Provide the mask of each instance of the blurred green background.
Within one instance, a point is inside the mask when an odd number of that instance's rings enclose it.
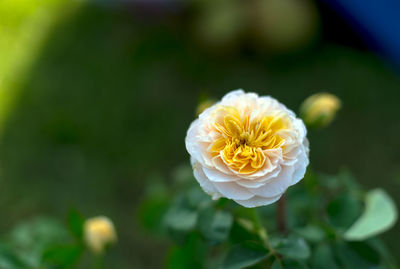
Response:
[[[307,1],[300,5],[290,1],[265,5],[253,1],[244,9],[241,1],[195,1],[183,4],[178,1],[122,4],[59,0],[32,1],[24,0],[0,0],[0,174],[0,232],[4,234],[17,223],[37,215],[54,216],[63,219],[71,206],[75,206],[87,216],[106,215],[114,220],[119,236],[119,243],[110,256],[116,268],[160,268],[163,263],[165,242],[152,238],[138,225],[136,208],[149,181],[157,175],[169,178],[175,166],[189,162],[184,143],[187,128],[194,117],[199,97],[205,95],[217,99],[232,89],[241,88],[264,95],[271,95],[296,111],[305,98],[316,92],[329,91],[342,99],[343,108],[330,128],[310,132],[311,166],[325,173],[335,173],[342,167],[350,168],[358,180],[368,188],[383,187],[400,203],[400,144],[399,140],[400,126],[398,103],[400,96],[400,79],[384,60],[375,55],[347,24],[321,4]],[[399,225],[383,236],[395,256],[400,256]],[[342,27],[332,30],[333,23]],[[272,15],[264,17],[262,11]]]

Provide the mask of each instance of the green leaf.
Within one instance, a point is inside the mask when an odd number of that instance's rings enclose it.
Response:
[[[339,175],[332,175],[322,174],[318,174],[317,177],[318,184],[325,189],[326,189],[332,192],[337,191],[341,186],[341,181],[338,176]]]
[[[316,246],[313,252],[312,260],[313,268],[324,269],[340,269],[335,258],[334,254],[332,250],[328,244],[321,244],[317,246]]]
[[[161,231],[162,229],[163,221],[162,221],[171,203],[170,194],[169,196],[168,190],[161,176],[155,174],[149,177],[148,181],[151,182],[146,189],[145,198],[140,202],[138,210],[138,218],[142,226],[152,231]]]
[[[343,242],[335,245],[335,249],[338,257],[341,262],[345,268],[351,269],[355,268],[372,269],[378,268],[380,261],[380,257],[378,253],[366,242]]]
[[[199,234],[195,233],[191,233],[188,237],[188,239],[183,246],[173,246],[170,250],[166,262],[166,269],[186,269],[188,268],[193,269],[200,269],[204,267],[205,253],[205,246]]]
[[[290,236],[287,238],[279,239],[275,240],[271,240],[271,243],[273,247],[278,253],[282,254],[284,258],[304,260],[309,258],[311,253],[308,245],[304,239],[294,236]]]
[[[304,227],[298,228],[295,229],[294,232],[307,240],[311,242],[319,242],[325,239],[325,232],[320,227],[313,225],[309,225]]]
[[[275,260],[272,265],[271,268],[272,269],[283,269],[283,265],[281,261],[279,260]]]
[[[395,269],[399,267],[397,266],[396,265],[395,259],[394,257],[390,252],[389,250],[379,238],[373,238],[369,240],[368,241],[373,248],[378,252],[381,257],[384,266],[381,268],[390,269]]]
[[[213,202],[210,196],[206,194],[203,190],[201,190],[200,186],[196,185],[196,186],[190,189],[189,190],[186,194],[186,198],[187,204],[188,207],[194,210],[203,209],[211,205]]]
[[[72,208],[68,213],[68,215],[67,219],[68,227],[71,232],[77,239],[82,240],[83,236],[83,227],[85,219],[84,219],[83,215],[79,213],[76,209]]]
[[[256,264],[266,259],[269,251],[262,246],[253,242],[246,242],[241,244],[234,246],[229,252],[222,266],[223,269],[236,269],[245,268]]]
[[[26,269],[27,267],[21,260],[8,246],[1,244],[0,245],[0,268],[5,269]]]
[[[254,231],[254,227],[253,223],[249,220],[245,219],[236,219],[233,224],[231,229],[231,233],[230,234],[229,239],[233,244],[237,244],[241,243],[245,241],[250,241],[248,240],[256,241],[260,238],[259,237]]]
[[[165,196],[158,196],[154,197],[149,197],[143,201],[141,203],[138,210],[139,219],[142,225],[146,228],[150,230],[160,230],[161,228],[162,220],[168,209],[169,203],[169,198]]]
[[[55,220],[46,218],[35,218],[35,219],[19,224],[11,231],[9,239],[10,239],[10,244],[13,249],[18,249],[18,254],[22,261],[28,265],[28,267],[39,268],[44,251],[50,246],[57,244],[61,244],[70,238],[70,236],[67,230],[62,224]]]
[[[347,190],[353,193],[356,193],[360,191],[361,187],[354,177],[350,171],[346,169],[342,169],[339,173],[338,175],[338,179],[340,182],[345,188]]]
[[[196,225],[198,215],[197,212],[190,210],[186,208],[176,207],[172,207],[167,213],[165,217],[165,223],[168,228],[177,231],[183,232],[187,232],[194,228]]]
[[[200,213],[198,225],[199,229],[203,235],[210,243],[215,244],[221,243],[227,239],[229,235],[232,225],[233,221],[233,217],[229,212],[218,210],[211,208],[206,209],[208,210],[204,210]]]
[[[361,241],[379,234],[386,231],[394,226],[398,216],[397,212],[396,207],[393,201],[385,191],[381,189],[375,189],[367,193],[365,203],[365,209],[363,213],[359,219],[348,229],[344,235],[344,239],[352,241]]]
[[[47,250],[45,252],[42,259],[44,265],[48,268],[56,268],[60,269],[69,268],[76,264],[79,258],[83,252],[83,247],[78,245],[68,245],[64,246],[59,246],[50,248]]]
[[[307,269],[308,267],[303,263],[299,261],[289,259],[285,259],[283,260],[275,260],[271,267],[271,269]]]
[[[186,236],[192,231],[196,228],[198,217],[198,213],[197,209],[192,207],[189,203],[188,198],[186,193],[177,197],[173,203],[173,204],[168,210],[163,219],[163,224],[171,237],[177,242],[184,243]]]
[[[346,229],[351,226],[352,223],[358,218],[361,213],[362,205],[361,201],[356,198],[352,193],[346,192],[337,197],[332,201],[329,204],[327,208],[327,212],[329,216],[329,219],[332,225],[342,230]]]

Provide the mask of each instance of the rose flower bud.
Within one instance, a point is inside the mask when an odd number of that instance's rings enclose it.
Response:
[[[301,106],[300,111],[301,111],[301,115],[304,121],[308,126],[319,127],[324,127],[330,124],[334,118],[336,113],[341,107],[341,100],[334,95],[327,93],[319,93],[311,96],[306,99]]]
[[[303,179],[309,161],[308,156],[309,149],[306,135],[307,131],[301,119],[296,118],[295,114],[273,98],[268,96],[259,96],[254,93],[246,93],[241,90],[237,90],[229,93],[219,102],[205,110],[190,126],[186,138],[186,147],[190,155],[195,177],[204,191],[216,199],[223,197],[231,199],[245,207],[254,207],[271,204],[279,199],[288,187]]]
[[[102,254],[107,246],[116,242],[117,238],[114,226],[112,222],[109,218],[102,216],[91,218],[85,221],[84,228],[84,238],[86,243],[88,247],[93,253],[98,254]]]

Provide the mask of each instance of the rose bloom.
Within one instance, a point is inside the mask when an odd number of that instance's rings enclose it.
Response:
[[[279,199],[288,187],[303,179],[309,161],[308,156],[309,149],[306,135],[307,131],[301,119],[296,118],[295,114],[274,98],[267,96],[259,96],[254,93],[246,93],[240,89],[226,94],[221,101],[203,111],[195,121],[190,125],[186,138],[186,147],[190,155],[195,177],[204,191],[216,199],[223,197],[231,199],[245,207],[254,207],[271,204]]]

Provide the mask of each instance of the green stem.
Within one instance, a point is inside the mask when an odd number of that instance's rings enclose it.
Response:
[[[277,203],[277,227],[279,232],[284,235],[287,234],[287,228],[286,203],[286,197],[284,193]]]
[[[263,226],[261,222],[260,217],[256,208],[252,208],[251,211],[251,218],[253,222],[255,232],[256,232],[258,236],[262,239],[264,246],[268,249],[270,253],[267,255],[272,256],[279,262],[282,268],[282,265],[281,260],[279,256],[269,243],[267,229]]]
[[[268,238],[268,234],[266,228],[264,227],[263,226],[261,222],[260,217],[256,208],[252,208],[251,211],[251,216],[253,223],[255,232],[256,232],[258,236],[262,239],[265,246],[271,251],[272,249],[269,244]]]

